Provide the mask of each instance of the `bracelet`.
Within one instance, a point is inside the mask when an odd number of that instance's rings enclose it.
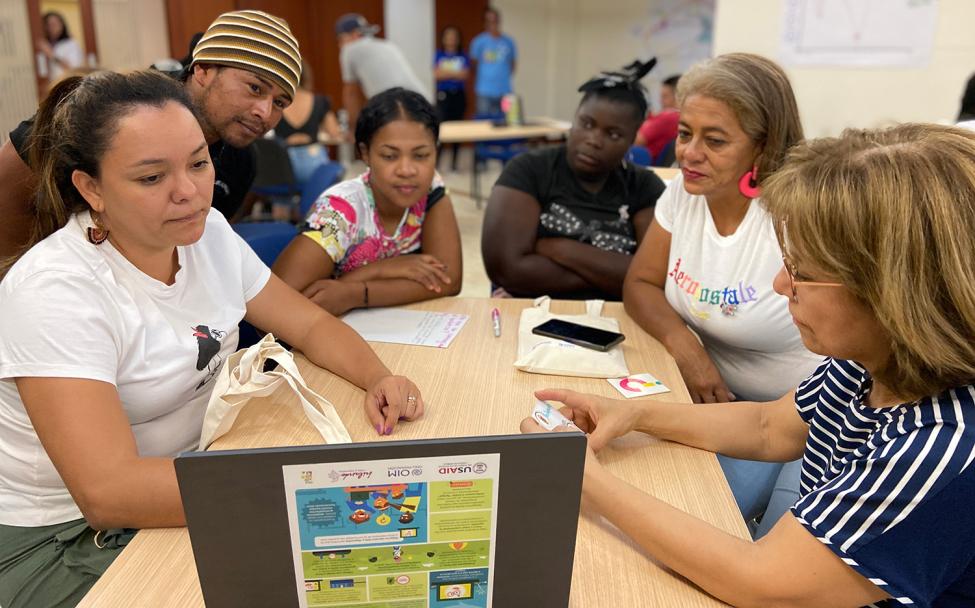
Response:
[[[368,283],[365,281],[363,281],[364,292],[363,305],[364,309],[369,307],[369,294]]]

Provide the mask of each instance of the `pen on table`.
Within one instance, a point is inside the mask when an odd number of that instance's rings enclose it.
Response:
[[[491,313],[493,327],[494,337],[500,337],[501,333],[501,325],[500,312],[498,308],[494,308]]]

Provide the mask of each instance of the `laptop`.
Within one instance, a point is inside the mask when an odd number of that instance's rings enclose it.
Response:
[[[334,606],[427,608],[562,607],[568,605],[585,455],[585,437],[573,432],[186,453],[174,461],[204,600],[208,608]]]

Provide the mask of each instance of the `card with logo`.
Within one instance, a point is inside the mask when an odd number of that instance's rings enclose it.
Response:
[[[547,430],[553,430],[560,426],[566,426],[575,427],[574,423],[547,402],[537,399],[533,408],[532,417],[538,424]]]
[[[647,373],[641,373],[622,378],[606,380],[626,398],[631,398],[642,397],[671,391],[665,385],[651,374]]]

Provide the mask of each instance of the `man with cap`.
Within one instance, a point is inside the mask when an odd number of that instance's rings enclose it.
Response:
[[[399,48],[390,41],[373,37],[380,27],[371,24],[360,14],[350,13],[342,16],[336,21],[336,33],[340,50],[340,63],[343,82],[343,105],[349,116],[349,124],[354,126],[359,112],[365,101],[377,94],[393,87],[400,87],[417,92],[429,99],[430,94],[424,87]]]
[[[180,76],[195,106],[215,170],[213,206],[230,219],[239,208],[255,177],[255,160],[249,144],[277,125],[284,108],[290,104],[300,77],[301,61],[298,44],[284,20],[260,11],[242,10],[221,14],[208,28],[193,49],[191,63]],[[0,148],[0,241],[0,257],[15,254],[26,240],[31,221],[31,203],[34,181],[27,154],[28,137],[33,124],[33,117],[21,123],[10,135],[10,140]]]

